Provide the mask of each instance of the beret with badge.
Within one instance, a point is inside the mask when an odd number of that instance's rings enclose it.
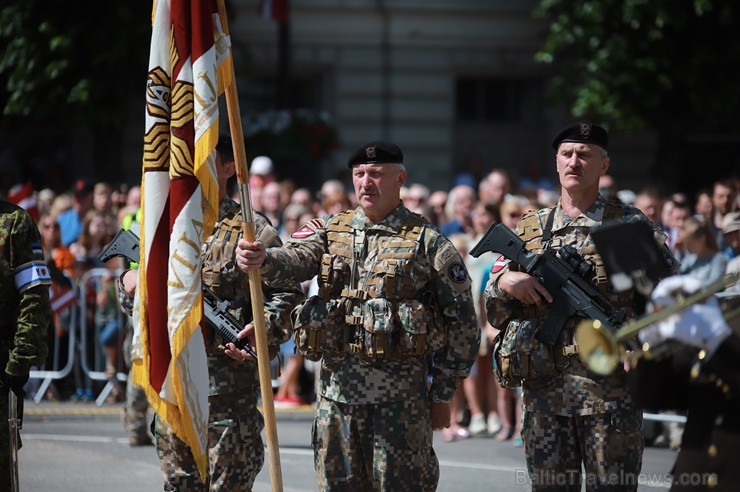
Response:
[[[609,139],[607,131],[601,126],[588,122],[577,122],[564,128],[557,133],[553,140],[552,144],[554,149],[558,150],[559,146],[562,142],[585,143],[597,145],[606,151],[608,149]]]
[[[403,154],[400,148],[394,143],[383,141],[373,141],[362,146],[348,159],[348,167],[352,168],[353,165],[360,164],[399,164],[403,163]]]

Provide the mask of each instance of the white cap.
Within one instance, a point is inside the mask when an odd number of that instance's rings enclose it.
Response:
[[[250,169],[250,174],[263,175],[267,175],[272,173],[273,169],[273,164],[272,160],[268,157],[264,156],[256,156],[252,161]]]

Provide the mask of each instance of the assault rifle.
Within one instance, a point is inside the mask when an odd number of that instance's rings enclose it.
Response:
[[[476,258],[486,252],[497,252],[520,265],[525,272],[535,277],[542,283],[553,298],[548,316],[536,337],[542,342],[553,346],[568,317],[575,316],[597,320],[607,329],[614,331],[624,322],[625,315],[595,288],[587,278],[593,275],[593,268],[576,251],[572,246],[563,245],[558,252],[548,247],[541,255],[526,250],[524,241],[515,233],[503,224],[494,222],[483,237],[469,253]]]
[[[246,351],[256,359],[257,355],[246,339],[239,339],[237,335],[243,328],[237,319],[228,312],[229,302],[219,298],[207,285],[202,284],[203,294],[204,316],[208,322],[223,338],[232,343],[238,348]],[[140,250],[139,237],[131,230],[120,229],[109,244],[98,254],[98,259],[105,262],[116,256],[121,256],[132,262],[138,262]]]

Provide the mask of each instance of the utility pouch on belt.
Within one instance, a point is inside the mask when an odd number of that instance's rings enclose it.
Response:
[[[335,254],[322,254],[319,276],[319,287],[321,295],[326,298],[337,297],[340,295],[342,289],[345,284],[345,277],[349,275],[349,266],[342,257]]]
[[[513,388],[521,386],[523,380],[533,380],[551,378],[558,374],[554,353],[555,347],[539,341],[536,337],[536,323],[532,320],[514,320],[509,323],[505,330],[500,331],[494,341],[493,357],[494,361],[494,373],[501,386],[507,388]]]
[[[340,353],[343,347],[342,330],[344,311],[342,301],[333,299],[327,300],[319,296],[311,296],[293,310],[292,317],[294,324],[294,342],[299,351],[308,359],[312,361],[318,361],[322,357],[324,352],[329,353]]]
[[[370,359],[377,359],[390,358],[397,359],[424,356],[428,351],[426,342],[428,323],[428,315],[427,310],[423,304],[416,300],[405,300],[396,304],[383,298],[369,299],[364,305],[363,321],[364,337],[364,355]]]
[[[364,335],[364,352],[367,357],[373,359],[382,359],[392,355],[393,351],[392,341],[393,323],[393,309],[392,305],[388,300],[381,298],[368,300],[364,305],[363,321]]]

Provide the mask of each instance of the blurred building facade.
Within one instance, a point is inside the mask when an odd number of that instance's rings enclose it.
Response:
[[[536,0],[290,0],[289,23],[290,105],[330,112],[338,130],[340,146],[321,166],[322,179],[331,178],[345,170],[346,157],[361,144],[372,139],[389,139],[400,144],[412,169],[411,179],[436,189],[450,186],[459,173],[481,174],[493,167],[508,168],[516,177],[536,168],[544,176],[555,178],[554,161],[549,143],[552,135],[572,118],[547,102],[546,85],[549,68],[533,60],[544,36],[544,28],[532,15]],[[259,0],[233,0],[228,3],[242,113],[266,110],[275,105],[280,58],[280,22],[261,17]],[[612,152],[619,157],[620,187],[644,178],[644,171],[651,162],[653,142],[649,139],[616,141]]]
[[[275,156],[277,175],[310,186],[334,177],[347,178],[346,157],[363,143],[375,139],[391,139],[400,145],[412,172],[410,179],[434,189],[449,188],[462,172],[478,177],[494,167],[506,168],[516,177],[537,173],[555,181],[553,153],[549,143],[552,135],[571,119],[564,110],[551,104],[546,90],[550,67],[533,61],[544,37],[545,27],[531,15],[538,0],[271,0],[289,2],[287,29],[287,81],[281,82],[280,22],[262,16],[263,0],[226,0],[242,117],[248,134],[255,115],[283,108],[306,109],[332,118],[337,144],[309,159]],[[140,182],[145,88],[143,79],[141,91],[120,119],[127,122],[123,132],[115,134],[65,125],[61,118],[45,127],[0,128],[0,167],[12,185],[25,175],[50,176],[46,181],[61,187],[80,176],[132,185]],[[615,136],[610,151],[615,158],[612,172],[619,188],[643,186],[657,149],[649,133],[637,137]],[[37,154],[30,159],[10,152],[13,142],[23,142]],[[251,158],[262,150],[251,142],[246,151]],[[222,129],[228,128],[224,111]],[[40,156],[36,148],[42,146],[45,153]]]

